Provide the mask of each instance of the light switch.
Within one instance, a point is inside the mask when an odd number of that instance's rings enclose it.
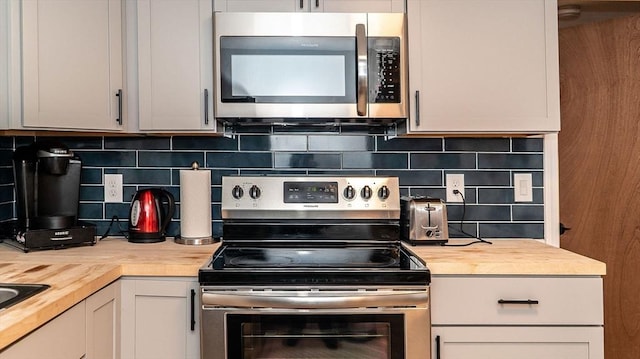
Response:
[[[533,202],[532,185],[532,173],[515,173],[514,176],[514,202]]]

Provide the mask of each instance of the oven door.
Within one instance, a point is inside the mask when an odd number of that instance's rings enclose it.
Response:
[[[213,290],[204,288],[202,292],[201,333],[202,359],[211,359],[363,358],[374,359],[411,359],[424,358],[425,353],[430,353],[430,320],[428,300],[428,289],[383,289],[371,290],[315,289],[311,291],[285,290]]]

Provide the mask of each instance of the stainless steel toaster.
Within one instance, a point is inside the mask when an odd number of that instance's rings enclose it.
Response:
[[[401,239],[414,245],[421,244],[443,244],[447,242],[449,234],[446,205],[441,199],[421,197],[401,197],[401,215],[400,219],[401,233]]]

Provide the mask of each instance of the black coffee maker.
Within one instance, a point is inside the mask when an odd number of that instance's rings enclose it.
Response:
[[[78,222],[80,181],[82,162],[65,144],[54,140],[41,140],[27,146],[17,147],[13,155],[13,166],[16,200],[16,221],[13,236],[25,251],[33,249],[61,248],[66,246],[84,244],[95,244],[95,225]]]
[[[78,211],[81,165],[81,161],[68,147],[61,143],[53,141],[39,141],[30,145],[17,148],[14,153],[13,162],[16,196],[16,205],[18,224],[29,229],[62,229],[71,227],[76,224]]]

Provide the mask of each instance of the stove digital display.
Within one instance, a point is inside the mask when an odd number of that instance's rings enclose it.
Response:
[[[338,182],[284,182],[284,197],[283,199],[284,203],[338,203]]]

